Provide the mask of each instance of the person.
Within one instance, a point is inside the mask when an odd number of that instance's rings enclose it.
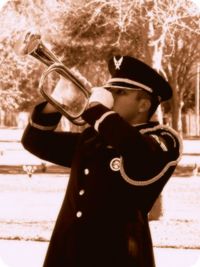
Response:
[[[152,242],[148,219],[148,215],[152,207],[174,170],[181,155],[181,140],[174,130],[162,125],[155,121],[151,121],[152,116],[160,103],[172,97],[172,90],[168,82],[149,66],[143,62],[131,56],[116,55],[109,60],[108,67],[111,77],[103,87],[93,87],[88,106],[81,116],[89,126],[80,133],[68,132],[60,132],[55,130],[61,116],[50,103],[44,102],[39,104],[35,107],[22,138],[22,145],[29,151],[42,159],[71,168],[71,172],[65,196],[52,235],[44,263],[44,267],[133,267],[151,267],[155,266]],[[60,92],[64,89],[57,85],[55,90]]]

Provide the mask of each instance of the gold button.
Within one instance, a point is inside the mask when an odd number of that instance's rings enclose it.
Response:
[[[80,211],[79,210],[76,214],[77,219],[78,218],[82,217],[82,212]]]
[[[113,158],[110,163],[110,166],[111,170],[115,171],[119,171],[120,169],[121,163],[121,159],[116,157],[117,158]]]
[[[85,191],[84,189],[83,189],[79,191],[79,194],[80,196],[84,195]]]
[[[85,168],[87,169],[84,169],[84,174],[87,175],[89,174],[89,169]]]

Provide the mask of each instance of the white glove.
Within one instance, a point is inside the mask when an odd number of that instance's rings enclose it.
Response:
[[[66,79],[61,76],[60,80],[59,80],[54,89],[53,93],[51,94],[52,98],[53,98],[59,102],[59,103],[67,105],[72,104],[72,103],[77,101],[77,97],[79,96],[80,90],[73,82],[68,79]],[[72,67],[71,71],[76,78],[89,90],[91,87],[91,85],[89,81],[78,71],[73,68]]]
[[[64,100],[67,96],[68,90],[66,90],[69,85],[67,81],[66,80],[61,78],[56,85],[54,89],[52,95],[51,93],[51,97],[57,101],[58,102],[62,104],[64,104],[65,101]]]
[[[114,103],[114,99],[111,92],[110,92],[104,88],[102,87],[93,87],[92,89],[92,93],[89,99],[89,104],[96,102],[100,103],[110,109],[112,108]]]

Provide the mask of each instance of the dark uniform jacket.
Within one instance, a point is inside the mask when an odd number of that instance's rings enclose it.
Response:
[[[181,143],[175,131],[164,126],[160,126],[157,122],[151,122],[133,127],[123,120],[119,115],[100,104],[87,110],[83,115],[84,119],[90,126],[81,133],[63,132],[54,131],[61,117],[60,113],[48,114],[42,114],[41,109],[45,106],[45,102],[36,107],[32,115],[30,122],[25,131],[21,142],[28,151],[45,160],[71,168],[71,173],[65,197],[57,219],[43,267],[151,267],[155,266],[150,232],[148,222],[148,214],[161,191],[172,174],[179,159],[181,150]]]

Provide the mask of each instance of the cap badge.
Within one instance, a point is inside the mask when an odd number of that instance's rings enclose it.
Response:
[[[115,171],[119,171],[120,169],[121,162],[120,158],[113,158],[110,163],[110,166],[111,170]]]
[[[123,60],[123,55],[118,61],[116,58],[117,57],[114,57],[114,61],[115,67],[116,71],[118,68],[119,70]]]

